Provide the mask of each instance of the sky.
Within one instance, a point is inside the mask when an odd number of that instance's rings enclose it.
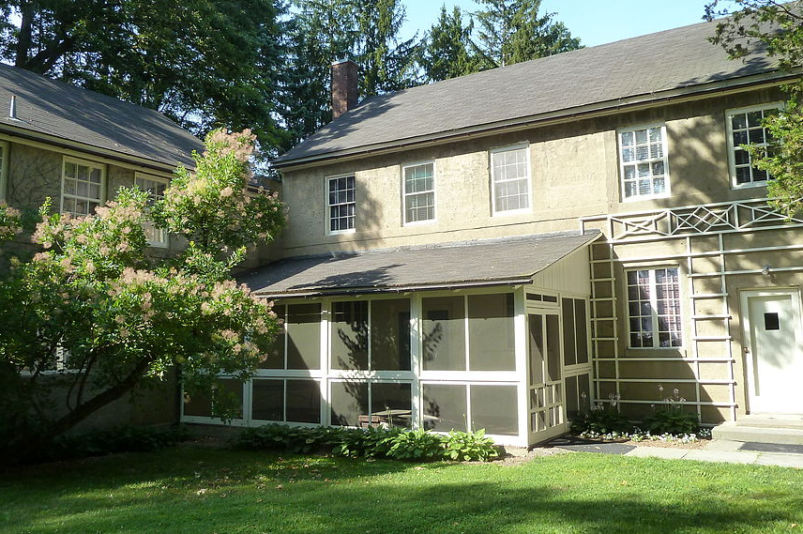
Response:
[[[581,43],[586,46],[593,46],[701,22],[707,0],[542,0],[542,10],[555,13],[555,20],[562,21],[572,35],[581,39]],[[445,4],[449,11],[455,4],[465,11],[477,11],[478,5],[472,0],[402,0],[406,7],[407,21],[403,30],[403,37],[411,37],[418,29],[420,38],[424,31],[428,30],[437,19],[441,6]]]

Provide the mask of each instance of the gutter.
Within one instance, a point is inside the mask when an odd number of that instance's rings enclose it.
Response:
[[[496,135],[501,131],[512,132],[562,123],[568,119],[573,120],[589,119],[613,115],[623,111],[634,111],[671,103],[681,103],[710,97],[717,94],[731,94],[781,85],[800,76],[800,72],[779,75],[778,70],[744,79],[727,80],[706,85],[667,90],[659,93],[648,93],[622,99],[611,100],[545,113],[468,127],[446,132],[440,132],[411,138],[323,153],[286,161],[277,160],[272,163],[273,167],[279,170],[296,170],[325,164],[333,160],[347,161],[368,156],[381,155],[416,148],[431,146],[473,138]]]
[[[322,290],[302,291],[290,293],[255,294],[258,298],[269,299],[307,298],[315,297],[346,296],[412,292],[423,291],[440,291],[507,286],[528,285],[533,283],[532,276],[526,278],[486,281],[462,282],[432,285],[407,286],[380,288],[364,288],[342,289],[331,291]]]

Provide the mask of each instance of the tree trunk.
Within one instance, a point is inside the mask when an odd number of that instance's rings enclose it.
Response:
[[[132,372],[123,380],[84,403],[79,405],[64,416],[45,428],[30,434],[16,437],[8,443],[0,463],[14,464],[27,459],[32,459],[56,437],[70,429],[100,409],[134,389],[141,379],[151,362],[150,358],[146,358],[139,362]]]

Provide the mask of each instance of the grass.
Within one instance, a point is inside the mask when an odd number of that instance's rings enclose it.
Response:
[[[565,454],[541,458],[519,465],[489,464],[422,464],[309,457],[284,457],[256,452],[221,450],[189,446],[152,453],[128,454],[27,468],[0,475],[0,534],[96,533],[247,534],[275,533],[334,534],[350,533],[401,534],[428,533],[467,534],[566,533],[680,533],[803,532],[803,470],[620,457],[589,454]]]

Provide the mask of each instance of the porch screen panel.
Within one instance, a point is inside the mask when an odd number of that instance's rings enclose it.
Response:
[[[529,350],[530,376],[530,385],[535,386],[544,382],[544,350],[543,327],[543,316],[539,315],[529,315],[529,333],[530,337]]]
[[[517,413],[517,386],[487,386],[471,385],[470,394],[472,423],[471,427],[474,432],[484,428],[487,434],[512,435],[518,434]]]
[[[394,300],[377,300],[371,302],[371,346],[372,370],[389,370],[394,371],[411,369],[410,343],[410,301],[406,299],[398,299]]]
[[[252,384],[252,418],[265,421],[284,421],[284,380],[254,380]]]
[[[283,325],[276,335],[268,349],[263,360],[257,365],[261,369],[284,369],[285,340],[286,334]],[[274,305],[273,310],[279,320],[286,321],[286,305]]]
[[[423,384],[423,391],[424,429],[445,432],[453,429],[463,431],[467,430],[466,420],[467,412],[466,385],[433,384]]]
[[[199,395],[185,395],[184,404],[184,415],[189,416],[212,417],[217,415],[216,408],[229,405],[239,407],[234,413],[228,414],[235,419],[242,419],[243,395],[243,386],[242,382],[236,380],[223,378],[217,380],[213,387],[211,394],[203,393]]]
[[[332,360],[331,365],[333,369],[350,370],[368,370],[368,302],[364,301],[334,302],[333,305],[331,339],[331,354]]]
[[[586,310],[586,301],[581,299],[575,299],[574,301],[576,341],[577,363],[582,364],[588,363],[589,357],[587,323]]]
[[[390,426],[403,427],[410,427],[412,423],[412,385],[409,383],[378,383],[374,382],[371,386],[371,393],[372,415],[380,417],[382,421],[386,421]]]
[[[577,354],[575,338],[575,333],[574,310],[573,299],[564,298],[561,303],[563,326],[564,363],[568,366],[577,364]]]
[[[331,382],[331,395],[330,399],[331,407],[331,419],[333,425],[350,426],[359,426],[360,416],[368,416],[368,383],[348,382]]]
[[[466,362],[464,297],[422,298],[423,316],[422,326],[423,346],[423,366],[425,370],[465,370]]]
[[[471,371],[515,371],[514,339],[514,324],[513,293],[490,295],[477,295],[468,297],[469,331],[469,366]]]
[[[288,422],[311,423],[321,423],[321,397],[320,384],[313,380],[287,380],[286,385],[286,419]]]
[[[559,321],[557,316],[551,315],[546,315],[546,326],[547,348],[546,356],[547,362],[547,381],[556,381],[561,379],[561,370],[559,333]]]
[[[321,304],[317,303],[313,304],[301,304],[289,305],[286,322],[287,336],[287,369],[320,369]]]

